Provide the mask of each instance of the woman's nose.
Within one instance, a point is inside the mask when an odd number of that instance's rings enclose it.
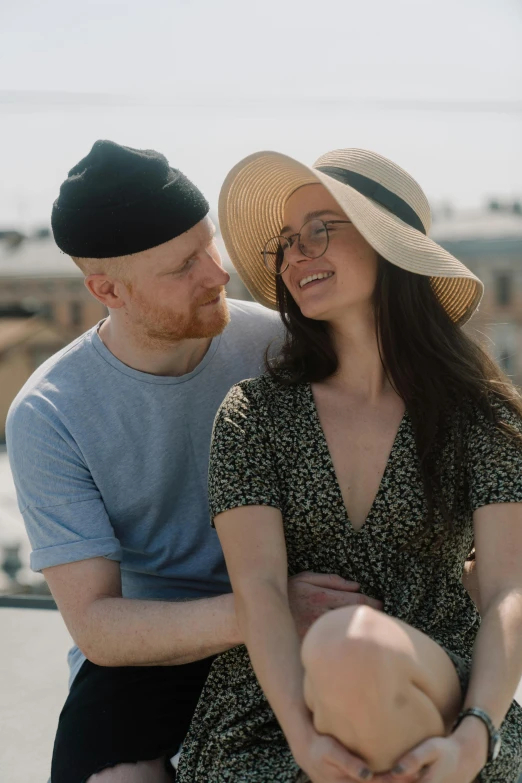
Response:
[[[285,251],[284,257],[285,261],[290,264],[291,263],[295,265],[307,259],[300,249],[298,241],[296,241]]]

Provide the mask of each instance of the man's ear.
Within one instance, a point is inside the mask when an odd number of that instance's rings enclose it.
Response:
[[[123,307],[126,303],[123,297],[127,291],[123,282],[101,273],[87,275],[84,281],[85,285],[91,294],[99,301],[108,308],[113,309],[117,309]]]

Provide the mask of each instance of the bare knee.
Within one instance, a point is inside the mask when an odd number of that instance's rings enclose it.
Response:
[[[389,650],[386,649],[385,635],[381,629],[383,615],[370,607],[358,606],[335,610],[324,615],[315,622],[305,637],[302,648],[302,658],[305,669],[313,671],[318,667],[324,669],[328,664],[337,672],[339,666],[344,667],[346,675],[354,674],[355,679],[365,675],[378,676],[380,669],[390,665]]]
[[[328,612],[315,621],[304,638],[303,647],[303,655],[309,652],[312,656],[319,649],[322,655],[329,646],[341,644],[346,640],[358,640],[372,638],[377,638],[382,635],[380,630],[382,623],[388,619],[386,615],[368,606],[361,605],[350,607],[344,607]]]
[[[165,759],[157,759],[152,761],[143,761],[135,763],[125,763],[104,769],[88,778],[87,783],[171,783],[172,779],[169,775],[165,768]]]
[[[381,705],[386,699],[385,691],[393,680],[392,676],[397,667],[397,661],[387,644],[386,629],[382,629],[382,614],[366,606],[344,608],[327,613],[315,622],[305,637],[302,648],[302,661],[305,669],[308,695],[314,694],[315,686],[332,693],[342,685],[343,696],[357,700],[364,694],[365,703],[369,705],[373,696]]]
[[[432,700],[415,681],[415,649],[405,625],[369,607],[360,606],[332,611],[316,621],[303,642],[302,657],[305,673],[304,688],[305,698],[314,718],[314,723],[318,732],[333,735],[351,750],[364,758],[375,772],[389,770],[398,757],[426,737],[441,734],[444,728],[441,716]]]

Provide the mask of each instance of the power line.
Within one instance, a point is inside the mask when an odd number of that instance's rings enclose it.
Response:
[[[372,109],[387,111],[408,111],[446,113],[465,113],[500,114],[515,116],[522,115],[522,100],[458,100],[385,98],[371,97],[322,97],[314,96],[288,99],[280,97],[260,96],[256,98],[237,96],[214,96],[205,92],[204,98],[197,95],[147,95],[116,93],[98,93],[51,91],[0,90],[0,108],[3,112],[11,110],[25,109],[41,111],[93,108],[158,108],[209,109],[227,111],[236,110],[273,110],[307,108],[330,110],[339,110],[351,108]]]

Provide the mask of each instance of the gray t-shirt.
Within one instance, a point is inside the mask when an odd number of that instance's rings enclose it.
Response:
[[[254,303],[229,300],[231,321],[222,334],[213,339],[205,357],[191,373],[178,377],[157,376],[137,371],[120,362],[102,343],[96,326],[42,365],[30,378],[12,404],[7,421],[7,445],[20,507],[32,547],[31,566],[34,570],[101,556],[120,562],[124,597],[171,600],[209,596],[231,591],[217,534],[210,526],[207,491],[208,455],[214,416],[230,387],[241,380],[261,374],[265,348],[280,337],[282,329],[278,315]],[[84,659],[76,648],[70,658],[73,677]]]

